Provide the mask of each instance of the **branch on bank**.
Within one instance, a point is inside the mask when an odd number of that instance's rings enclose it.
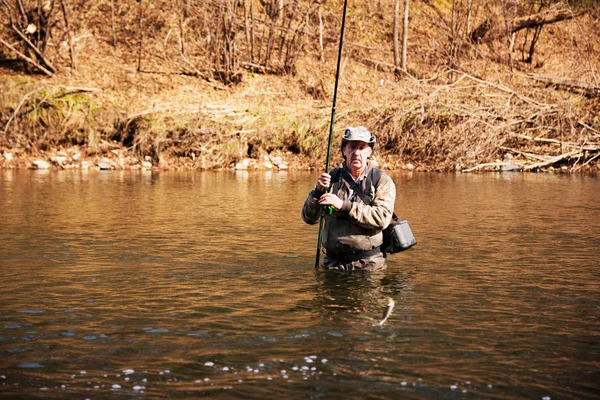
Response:
[[[533,143],[540,144],[559,145],[561,150],[565,148],[570,150],[557,156],[539,155],[525,151],[521,151],[513,148],[499,147],[500,149],[514,154],[518,154],[530,159],[538,160],[531,164],[527,164],[523,166],[523,171],[529,171],[551,166],[561,163],[568,160],[577,159],[571,169],[573,171],[580,169],[594,160],[600,155],[600,143],[591,143],[587,142],[581,144],[549,138],[537,138],[522,134],[512,134],[511,137],[525,140]],[[582,165],[576,166],[580,160],[587,161]]]
[[[546,167],[550,167],[566,160],[586,158],[586,153],[578,150],[573,150],[557,156],[547,158],[531,164],[517,165],[511,161],[505,162],[507,161],[488,163],[482,163],[470,168],[464,169],[461,172],[467,173],[475,171],[511,171],[515,172],[526,171],[534,171]],[[600,156],[600,152],[587,159],[586,163],[578,167],[573,166],[572,170],[574,171],[584,167]],[[535,155],[536,158],[541,158],[543,157]],[[510,149],[510,151],[517,151]]]
[[[503,146],[498,146],[499,149],[513,154],[517,154],[529,159],[540,161],[544,161],[547,160],[547,157],[538,155],[536,154],[511,148]]]
[[[530,75],[526,75],[526,77],[532,79],[562,88],[573,91],[573,90],[577,91],[582,92],[589,97],[600,97],[600,87],[592,84],[571,79],[554,77],[542,75],[536,75],[532,74]]]
[[[12,30],[22,39],[43,63],[46,69],[47,69],[53,73],[56,73],[56,68],[52,64],[43,54],[38,47],[33,44],[15,25],[11,25]]]
[[[536,138],[521,134],[512,134],[512,136],[530,141],[542,143],[556,144],[562,147],[567,147],[576,148],[583,151],[600,151],[600,144],[596,144],[594,143],[582,145],[575,143],[570,142],[560,141],[556,139],[540,138]]]
[[[480,170],[497,171],[520,171],[521,167],[519,167],[510,162],[494,162],[492,163],[485,163],[479,164],[473,167],[460,170],[464,173],[467,173]]]
[[[572,169],[572,172],[575,172],[591,163],[591,162],[600,157],[600,152],[593,157],[589,158],[585,163]]]
[[[517,18],[513,22],[510,32],[514,33],[527,28],[532,28],[574,18],[585,13],[585,11],[574,12],[567,6],[565,4],[557,3],[545,11],[535,14]]]
[[[575,12],[569,8],[565,3],[558,3],[539,13],[516,18],[511,21],[508,29],[505,29],[500,22],[492,17],[487,18],[476,28],[471,32],[471,40],[474,42],[480,42],[484,39],[491,41],[499,38],[508,34],[513,34],[521,30],[528,28],[533,28],[574,18],[586,13],[588,10],[582,10]]]
[[[54,73],[38,63],[36,61],[29,57],[24,54],[8,43],[2,39],[0,39],[0,44],[2,44],[6,47],[8,48],[16,54],[18,58],[22,59],[36,68],[48,76],[52,76],[55,74]]]
[[[577,150],[572,150],[572,151],[553,157],[547,160],[532,164],[526,165],[523,168],[524,171],[528,171],[550,166],[551,166],[562,161],[574,158],[580,158],[584,156],[584,153],[582,153]]]
[[[22,97],[20,101],[15,110],[8,120],[4,128],[4,134],[7,134],[9,127],[11,123],[19,114],[21,109],[28,99],[33,95],[43,90],[49,89],[47,87],[43,87],[30,92],[29,92]],[[97,88],[82,87],[62,86],[63,85],[54,87],[55,89],[64,90],[59,95],[52,97],[55,99],[62,97],[68,94],[72,94],[86,92],[99,92],[102,90]]]
[[[587,124],[580,120],[577,122],[582,126],[584,127],[591,132],[593,136],[598,137],[600,138],[600,131],[597,130],[593,128]]]

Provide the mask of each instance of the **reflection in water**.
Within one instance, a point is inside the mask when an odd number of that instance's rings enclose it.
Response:
[[[318,283],[315,288],[314,308],[321,311],[326,319],[333,320],[337,318],[357,318],[370,317],[369,323],[365,326],[371,326],[378,321],[390,297],[397,300],[401,305],[410,303],[411,277],[385,272],[362,274],[345,274],[334,271],[321,271],[316,273],[316,279]]]
[[[600,390],[599,292],[597,248],[600,244],[600,231],[594,222],[600,217],[599,182],[596,177],[523,174],[456,175],[401,173],[392,174],[398,188],[396,213],[410,222],[419,243],[414,249],[390,257],[387,271],[368,275],[316,272],[313,268],[317,229],[301,222],[300,207],[316,178],[316,173],[291,172],[179,173],[105,171],[0,171],[0,392],[2,397],[43,398],[97,398],[141,394],[151,397],[332,398],[451,398],[465,396],[483,398],[596,398]],[[390,296],[396,301],[396,309],[383,327],[375,326]]]

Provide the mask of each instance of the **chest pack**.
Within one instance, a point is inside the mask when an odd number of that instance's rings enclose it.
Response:
[[[383,172],[373,167],[363,180],[358,183],[353,179],[345,168],[337,168],[330,172],[333,193],[337,193],[341,184],[345,182],[365,204],[371,205],[374,199],[369,195],[372,185],[376,189]],[[391,223],[383,231],[383,243],[381,247],[382,251],[388,254],[392,254],[404,251],[416,245],[416,240],[406,219],[398,221],[397,215],[393,211]]]
[[[331,180],[333,184],[332,190],[335,194],[339,189],[340,185],[344,184],[344,182],[348,185],[365,204],[372,205],[373,198],[369,194],[373,185],[376,188],[383,173],[379,169],[372,168],[363,180],[358,183],[354,180],[345,168],[336,168],[330,172]]]

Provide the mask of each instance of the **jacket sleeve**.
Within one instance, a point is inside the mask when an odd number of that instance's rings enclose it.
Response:
[[[303,205],[302,212],[302,218],[305,223],[310,224],[316,224],[319,220],[321,209],[322,206],[318,203],[318,198],[313,197],[314,191],[311,191],[305,201]]]
[[[383,230],[390,224],[394,210],[394,206],[396,194],[396,189],[393,181],[387,174],[382,174],[375,191],[375,195],[371,205],[367,205],[361,201],[353,202],[349,213],[349,217],[357,222],[361,226],[372,229]]]

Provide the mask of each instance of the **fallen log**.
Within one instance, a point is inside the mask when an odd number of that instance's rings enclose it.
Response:
[[[485,39],[492,41],[508,34],[513,34],[523,29],[536,27],[575,18],[587,12],[587,10],[580,10],[575,12],[563,3],[558,3],[541,12],[513,19],[510,23],[508,29],[504,27],[502,23],[496,18],[490,17],[485,20],[476,28],[471,33],[471,40],[474,42],[479,42]]]
[[[532,79],[562,88],[565,88],[569,90],[574,90],[581,91],[585,94],[592,97],[600,97],[600,87],[592,84],[571,79],[547,76],[543,75],[530,74],[525,77]]]
[[[545,167],[550,166],[563,160],[572,158],[577,157],[581,157],[585,155],[577,150],[573,150],[573,151],[556,156],[544,161],[532,164],[526,165],[523,168],[524,171],[528,171]]]
[[[485,163],[479,164],[473,167],[461,170],[461,172],[466,173],[472,172],[478,170],[485,170],[505,172],[520,172],[523,168],[517,165],[512,162],[494,162],[492,163]]]
[[[542,12],[514,19],[510,31],[512,33],[518,32],[520,30],[530,28],[574,18],[585,13],[585,11],[579,10],[581,11],[574,12],[564,4],[559,3]]]

